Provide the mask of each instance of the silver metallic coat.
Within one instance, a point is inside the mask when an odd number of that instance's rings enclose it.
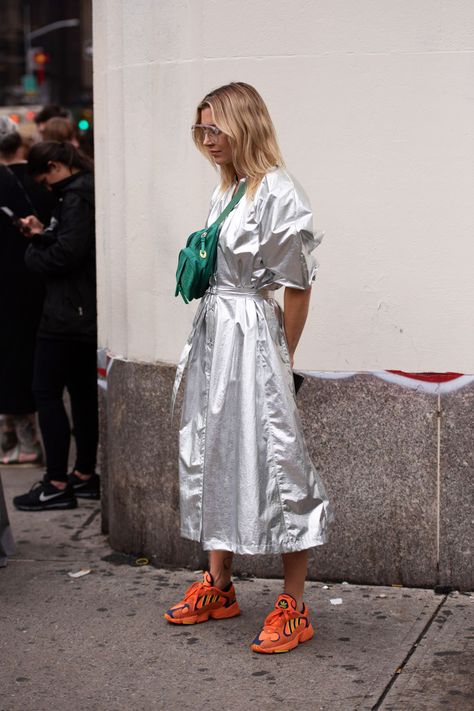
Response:
[[[180,431],[180,485],[181,535],[200,542],[205,550],[223,549],[242,554],[282,553],[303,550],[324,543],[331,514],[324,487],[309,457],[298,414],[281,309],[271,295],[280,285],[308,289],[316,274],[316,264],[311,253],[323,235],[313,235],[311,209],[305,193],[284,170],[276,168],[266,175],[251,201],[245,195],[221,227],[216,272],[196,314],[192,330],[178,367],[175,393],[186,365],[187,375]],[[231,199],[232,188],[225,193],[215,190],[207,225],[213,223]]]

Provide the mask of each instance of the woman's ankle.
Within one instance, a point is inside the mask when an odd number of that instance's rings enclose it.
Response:
[[[308,550],[301,551],[284,554],[282,557],[284,569],[284,592],[292,596],[295,600],[297,604],[297,608],[300,612],[304,609],[303,604],[304,589],[308,562]]]
[[[87,474],[80,472],[76,469],[74,469],[74,475],[80,479],[80,480],[85,481],[89,480],[91,478],[92,474]]]
[[[215,587],[220,590],[224,592],[227,592],[230,587],[232,583],[232,578],[230,577],[222,578],[224,577],[216,577],[218,578],[213,578],[214,584]]]
[[[65,490],[67,486],[67,481],[55,480],[49,480],[49,483],[59,490]]]
[[[215,587],[223,591],[231,585],[232,573],[233,553],[229,551],[219,550],[215,551],[211,551],[209,555],[209,571],[213,579]]]

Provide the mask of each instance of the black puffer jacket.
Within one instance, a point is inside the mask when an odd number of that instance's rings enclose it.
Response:
[[[90,172],[82,171],[55,184],[53,188],[58,197],[58,204],[48,228],[32,239],[25,255],[26,266],[32,271],[43,275],[46,285],[46,296],[38,336],[96,342],[97,332],[95,242],[94,192],[93,176]]]

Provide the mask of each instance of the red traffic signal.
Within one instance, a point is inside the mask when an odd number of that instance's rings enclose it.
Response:
[[[45,64],[49,62],[50,58],[49,54],[43,51],[38,51],[33,55],[33,59],[38,68],[43,68]]]

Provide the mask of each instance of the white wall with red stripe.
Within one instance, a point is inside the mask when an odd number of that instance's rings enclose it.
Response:
[[[422,371],[474,373],[474,109],[472,81],[474,74],[474,4],[468,0],[442,2],[398,0],[316,0],[309,2],[230,0],[161,0],[103,0],[94,4],[94,46],[100,345],[129,360],[177,362],[195,310],[174,297],[174,274],[178,250],[190,232],[203,225],[216,176],[194,149],[190,135],[195,105],[209,89],[235,79],[254,83],[269,104],[289,171],[304,185],[313,203],[316,225],[327,233],[317,255],[321,265],[306,330],[295,365],[307,371]]]

